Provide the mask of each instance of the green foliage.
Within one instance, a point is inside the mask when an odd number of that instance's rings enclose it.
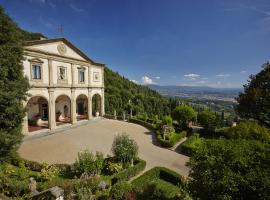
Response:
[[[58,167],[57,167],[54,165],[50,165],[46,163],[43,163],[43,168],[41,170],[41,174],[40,174],[43,179],[47,180],[51,180],[59,175],[60,171],[59,171]]]
[[[181,194],[180,195],[181,198],[176,198],[179,199],[183,199],[188,196],[187,192],[185,190],[186,186],[186,182],[184,178],[180,175],[173,171],[163,167],[154,167],[146,172],[141,176],[132,181],[132,184],[135,190],[139,195],[139,199],[143,199],[143,197],[146,199],[154,199],[153,196],[158,199],[159,196],[162,199],[171,199],[177,195]]]
[[[189,122],[194,121],[196,117],[197,113],[195,111],[191,106],[185,105],[178,105],[173,112],[173,117],[179,124],[182,128],[186,129],[188,126]]]
[[[183,153],[190,156],[191,155],[196,152],[196,151],[203,142],[203,139],[199,137],[199,134],[198,133],[194,133],[193,135],[189,137],[186,141],[181,144],[182,152]]]
[[[162,120],[162,124],[165,125],[172,125],[173,121],[172,117],[169,115],[167,115],[163,117]]]
[[[119,200],[126,199],[125,196],[127,193],[132,191],[132,186],[129,182],[125,181],[120,181],[122,182],[119,182],[112,186],[111,190],[110,191],[110,196],[115,200]]]
[[[157,115],[161,116],[169,112],[168,107],[168,100],[164,97],[163,97],[157,92],[147,87],[133,83],[133,82],[121,76],[117,73],[105,67],[104,83],[105,81],[105,105],[106,113],[111,114],[116,110],[117,114],[121,114],[124,109],[128,114],[132,108],[133,115],[137,115],[141,113],[146,113],[150,117]]]
[[[151,130],[155,129],[154,128],[154,126],[150,123],[137,119],[133,118],[131,118],[130,117],[129,122],[138,124],[143,126]]]
[[[22,136],[21,131],[21,125],[24,115],[24,110],[22,102],[26,97],[26,93],[29,87],[28,80],[23,76],[23,72],[22,59],[23,61],[22,49],[23,35],[20,30],[17,26],[4,12],[3,8],[0,5],[0,67],[0,106],[0,147],[0,162],[8,159],[15,151],[17,146],[21,141]]]
[[[187,136],[187,132],[185,131],[180,132],[182,133],[177,133],[173,132],[169,134],[169,135],[165,137],[165,141],[164,139],[162,135],[161,135],[159,131],[156,132],[157,136],[157,139],[159,143],[162,147],[172,147],[179,141],[183,138]]]
[[[190,190],[194,198],[205,199],[268,199],[270,195],[270,148],[269,144],[257,142],[259,141],[237,140],[216,139],[214,140],[207,140],[198,148],[196,152],[191,158],[189,165],[191,169],[190,175],[191,179],[190,186]]]
[[[110,162],[109,162],[107,166],[107,169],[110,173],[111,174],[117,173],[121,171],[122,169],[122,165],[118,163]]]
[[[270,131],[266,127],[262,126],[255,122],[250,121],[246,121],[240,123],[236,126],[223,129],[223,133],[222,135],[230,139],[240,139],[257,140],[263,142],[270,142]]]
[[[127,167],[131,164],[134,164],[132,163],[137,156],[138,154],[138,146],[136,142],[132,139],[130,139],[128,135],[124,133],[122,134],[120,136],[120,134],[115,137],[112,146],[112,151],[115,156],[123,165],[123,167]]]
[[[120,181],[129,180],[133,177],[137,175],[142,171],[145,169],[146,163],[144,160],[137,159],[139,160],[135,160],[134,165],[135,166],[130,166],[130,167],[124,170],[113,176],[112,182],[113,184]]]
[[[207,131],[214,131],[216,128],[218,124],[218,120],[217,117],[214,112],[208,111],[204,111],[199,113],[197,119],[201,126]]]
[[[269,127],[270,127],[270,94],[269,90],[270,86],[270,64],[266,62],[263,66],[263,68],[259,73],[255,75],[251,75],[248,84],[244,85],[244,92],[240,93],[238,99],[237,97],[238,104],[236,108],[236,112],[242,117],[248,119],[253,118],[251,119],[255,119]]]
[[[104,162],[103,154],[99,152],[96,152],[96,155],[95,155],[88,150],[84,150],[84,151],[78,153],[78,158],[75,163],[75,168],[78,173],[81,174],[85,172],[91,174],[100,174],[101,171],[103,167],[103,160]]]

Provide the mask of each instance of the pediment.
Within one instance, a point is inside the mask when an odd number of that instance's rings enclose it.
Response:
[[[49,39],[32,41],[26,42],[25,46],[24,47],[25,49],[30,50],[42,52],[64,57],[71,58],[88,62],[98,65],[103,66],[105,65],[98,63],[95,62],[86,55],[71,43],[67,40],[63,38],[57,38],[55,39]]]

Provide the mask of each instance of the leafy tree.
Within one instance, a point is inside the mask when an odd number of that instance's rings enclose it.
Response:
[[[120,134],[122,135],[117,135],[114,139],[112,146],[112,151],[113,153],[116,157],[123,165],[125,167],[130,166],[128,165],[133,164],[134,159],[137,157],[138,153],[138,146],[136,142],[132,139],[131,140],[127,134]]]
[[[210,131],[210,132],[214,131],[217,126],[218,122],[217,116],[213,112],[209,111],[204,111],[199,113],[197,119],[200,124],[206,131]]]
[[[249,121],[245,121],[247,122],[242,122],[238,124],[239,125],[233,127],[227,128],[223,130],[224,134],[225,137],[231,139],[242,139],[257,140],[262,142],[266,142],[270,143],[270,131],[266,127],[262,126],[255,122]]]
[[[169,115],[167,115],[163,117],[162,122],[163,125],[172,125],[173,121],[172,117]]]
[[[184,129],[188,127],[189,122],[194,121],[196,117],[197,114],[193,108],[187,105],[178,105],[173,112],[173,118],[178,121],[179,125]]]
[[[251,75],[248,84],[244,85],[244,92],[240,93],[238,99],[237,97],[238,105],[236,109],[237,113],[242,117],[248,119],[253,118],[251,119],[255,119],[269,127],[270,127],[270,89],[269,91],[270,85],[270,64],[268,63],[267,63],[263,65],[263,69],[257,74],[255,75]]]
[[[0,162],[6,159],[11,156],[13,152],[15,152],[16,148],[21,141],[22,136],[21,131],[21,126],[25,111],[23,107],[22,102],[26,97],[26,93],[29,87],[28,81],[23,75],[23,68],[22,64],[23,56],[22,44],[25,37],[23,33],[12,20],[9,16],[6,15],[2,7],[0,7],[0,75],[1,73],[0,80]]]
[[[268,199],[270,195],[270,148],[269,144],[261,143],[257,141],[239,140],[233,140],[220,139],[216,140],[207,140],[201,145],[199,147],[196,152],[191,158],[189,165],[191,169],[190,175],[191,179],[190,184],[190,190],[194,198],[205,199]]]

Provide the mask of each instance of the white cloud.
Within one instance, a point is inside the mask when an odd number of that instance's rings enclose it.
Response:
[[[160,78],[161,77],[157,76],[154,78],[159,80]]]
[[[78,7],[74,4],[70,4],[70,6],[69,4],[70,8],[76,12],[80,12],[84,11],[83,8],[80,8]]]
[[[199,74],[195,74],[191,73],[192,74],[187,74],[183,76],[191,78],[197,78],[201,76]]]
[[[243,70],[239,73],[244,74],[248,72],[244,70]]]
[[[138,84],[138,81],[136,80],[130,80],[133,82],[137,84]]]
[[[232,75],[228,74],[220,73],[222,74],[218,74],[215,76],[220,77],[228,77]]]
[[[147,76],[143,76],[141,79],[143,84],[154,84],[153,80]]]

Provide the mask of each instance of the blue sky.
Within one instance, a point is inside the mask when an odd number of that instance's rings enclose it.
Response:
[[[262,64],[270,59],[270,0],[264,0],[138,0],[4,0],[0,0],[0,4],[4,7],[7,13],[17,22],[20,27],[33,32],[40,32],[50,38],[63,36],[58,30],[62,23],[64,31],[63,35],[95,61],[105,63],[108,67],[132,80],[142,84],[147,83],[153,83],[163,85],[192,85],[220,87],[240,87],[245,83],[249,75],[259,72]]]

